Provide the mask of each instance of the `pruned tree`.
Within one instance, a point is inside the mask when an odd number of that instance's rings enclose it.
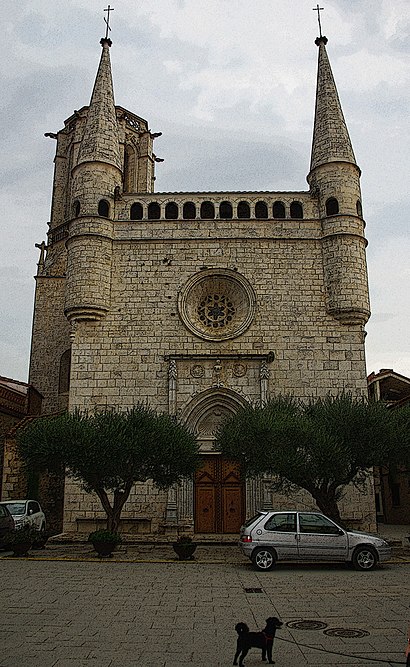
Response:
[[[340,514],[338,504],[349,484],[353,483],[359,488],[364,488],[372,466],[390,462],[400,442],[403,446],[403,437],[398,431],[391,413],[383,403],[370,403],[364,399],[354,398],[351,394],[345,393],[336,397],[328,396],[304,402],[290,396],[279,396],[262,405],[245,407],[223,424],[217,437],[216,446],[224,456],[239,462],[244,476],[251,478],[269,474],[274,477],[273,490],[290,492],[303,488],[311,494],[321,511],[330,517],[340,522]]]
[[[86,491],[96,493],[107,516],[107,530],[118,531],[122,509],[135,483],[152,480],[159,489],[166,489],[180,482],[185,477],[192,476],[199,464],[199,451],[195,436],[185,427],[166,414],[159,414],[145,405],[139,404],[127,412],[102,411],[91,414],[80,411],[36,419],[31,422],[19,433],[18,442],[19,453],[28,469],[40,472],[47,471],[61,473],[65,470],[66,475],[78,481]]]

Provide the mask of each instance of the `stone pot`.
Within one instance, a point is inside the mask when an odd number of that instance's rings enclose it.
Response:
[[[14,556],[18,557],[27,556],[29,551],[32,547],[32,542],[30,541],[26,541],[28,542],[16,542],[15,544],[11,545],[11,549],[13,553],[13,557]]]
[[[193,542],[176,542],[172,544],[174,551],[180,560],[189,560],[193,558],[193,555],[197,547],[197,544]]]
[[[93,541],[92,543],[95,551],[96,551],[99,557],[103,558],[103,557],[107,558],[112,556],[112,554],[116,547],[116,543],[112,542]]]

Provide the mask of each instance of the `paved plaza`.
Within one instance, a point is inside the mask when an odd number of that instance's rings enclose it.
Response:
[[[274,614],[285,622],[275,641],[274,652],[277,667],[337,665],[404,665],[405,637],[410,618],[410,565],[398,560],[372,572],[362,573],[340,565],[282,565],[268,573],[257,573],[235,548],[199,547],[196,560],[185,563],[174,561],[170,553],[156,549],[146,552],[144,558],[132,559],[132,550],[119,552],[113,560],[95,560],[88,545],[83,545],[72,560],[59,554],[58,547],[50,547],[33,559],[0,558],[0,667],[169,667],[188,665],[195,667],[232,665],[236,642],[235,623],[243,620],[254,630],[262,628],[267,617]],[[246,660],[247,667],[261,665],[260,652],[253,648]]]

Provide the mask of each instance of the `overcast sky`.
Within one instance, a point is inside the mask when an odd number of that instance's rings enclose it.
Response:
[[[152,131],[164,133],[155,143],[155,152],[166,161],[157,166],[156,191],[257,190],[306,190],[312,134],[317,60],[317,16],[313,0],[113,0],[111,56],[116,103],[147,119]],[[3,15],[1,74],[1,131],[0,356],[0,375],[27,381],[36,266],[39,251],[33,245],[45,240],[50,211],[55,142],[43,135],[63,128],[63,120],[89,101],[100,56],[99,40],[104,33],[103,8],[108,5],[96,0],[20,0],[10,3]],[[409,60],[410,6],[409,0],[323,0],[322,28],[329,41],[327,48],[358,164],[362,170],[362,190],[368,249],[368,262],[372,313],[366,341],[368,373],[387,367],[410,377],[410,325],[409,142],[410,75]]]

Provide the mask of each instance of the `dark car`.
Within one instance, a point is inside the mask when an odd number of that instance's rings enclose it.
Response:
[[[4,548],[7,543],[7,537],[9,533],[15,530],[14,520],[10,512],[6,506],[0,504],[0,548]]]

